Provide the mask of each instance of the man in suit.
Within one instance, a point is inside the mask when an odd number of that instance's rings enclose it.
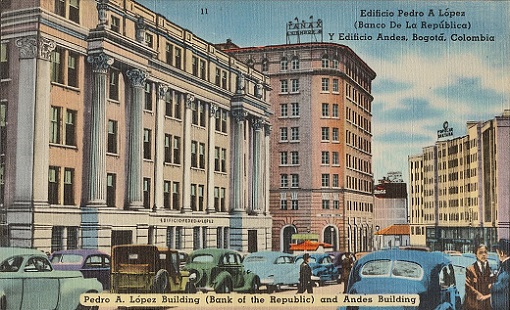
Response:
[[[477,259],[473,264],[467,267],[466,271],[465,294],[465,298],[463,308],[463,310],[491,310],[490,299],[490,285],[493,281],[492,273],[488,263],[488,251],[485,245],[481,244],[476,247],[474,252]]]
[[[510,309],[510,259],[510,239],[500,239],[496,248],[497,253],[500,261],[500,266],[497,273],[497,277],[494,283],[491,287],[491,303],[492,309]]]
[[[309,267],[310,255],[311,254],[305,253],[303,255],[303,262],[300,266],[300,273],[299,280],[298,289],[297,293],[304,293],[305,289],[308,293],[313,293],[313,283],[311,279],[312,275],[312,271],[310,265]]]

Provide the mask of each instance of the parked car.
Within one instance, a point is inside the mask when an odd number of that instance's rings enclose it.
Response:
[[[179,269],[179,255],[178,251],[153,245],[117,245],[112,248],[111,293],[156,293],[195,292],[192,283],[189,283],[189,272],[185,271]]]
[[[104,290],[110,290],[110,255],[101,251],[93,249],[77,249],[75,250],[69,250],[55,251],[50,257],[50,261],[55,270],[69,270],[80,271],[85,278],[97,278],[102,284]]]
[[[193,251],[189,256],[185,269],[190,272],[190,278],[192,278],[197,289],[203,291],[209,291],[213,290],[218,293],[228,293],[234,291],[258,293],[260,285],[260,279],[256,274],[245,269],[242,263],[242,257],[240,253],[232,250],[224,249],[212,249],[202,249]]]
[[[258,275],[260,279],[260,285],[266,287],[268,292],[270,293],[281,290],[281,285],[292,286],[299,284],[299,267],[294,262],[294,255],[282,252],[264,251],[266,252],[257,252],[249,254],[244,258],[243,263],[245,269]]]
[[[444,309],[459,310],[461,305],[461,299],[456,284],[454,268],[449,258],[444,253],[409,250],[394,248],[370,253],[359,259],[355,264],[350,276],[347,290],[347,294],[418,294],[420,298],[420,303],[418,307],[412,309]],[[341,309],[374,309],[377,307],[343,307]],[[401,309],[404,307],[384,308],[387,309]]]
[[[337,268],[334,266],[333,261],[328,253],[310,253],[310,260],[309,264],[312,270],[312,280],[318,284],[323,286],[326,282],[335,281],[336,283],[340,283],[340,275]],[[303,261],[303,254],[296,256],[295,263],[299,266]]]
[[[100,282],[95,279],[85,279],[79,271],[64,271],[54,270],[45,253],[38,250],[21,248],[4,247],[0,249],[0,309],[4,310],[9,309],[56,309],[60,310],[81,309],[97,309],[97,307],[85,307],[80,305],[80,295],[84,293],[98,293],[102,292],[102,286]]]

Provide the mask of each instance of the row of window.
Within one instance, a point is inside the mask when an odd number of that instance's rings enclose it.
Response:
[[[363,151],[367,153],[371,153],[371,141],[350,131],[351,130],[346,130],[345,139],[346,144]]]
[[[324,92],[330,92],[330,78],[322,78],[321,83],[321,91]],[[333,93],[339,93],[339,80],[337,79],[332,79],[332,87],[331,89]]]
[[[361,158],[357,158],[356,156],[350,154],[346,154],[346,167],[352,169],[359,171],[361,171],[365,173],[370,174],[372,170],[371,167],[371,163],[369,160],[365,160]]]
[[[299,91],[299,79],[290,79],[290,85],[291,83],[290,90],[289,89],[289,80],[287,79],[283,79],[285,80],[280,80],[280,93],[284,94],[291,93],[298,93]]]
[[[372,182],[367,180],[361,179],[354,177],[350,176],[346,176],[346,188],[349,189],[371,193],[373,190]]]
[[[331,114],[330,111],[330,104],[328,103],[322,103],[322,107],[321,111],[322,113],[322,117],[327,118],[331,117],[334,118],[338,118],[339,116],[339,105],[337,104],[331,104]]]
[[[354,87],[347,83],[345,89],[346,94],[346,98],[353,102],[358,106],[362,108],[366,111],[370,113],[371,111],[371,102],[369,98],[363,93],[359,91]]]
[[[184,230],[192,229],[192,239],[193,249],[205,248],[212,245],[208,245],[209,236],[210,232],[214,229],[206,226],[196,226],[192,228],[187,228],[180,226],[168,226],[166,232],[166,244],[169,248],[178,249],[178,250],[183,249],[184,245],[185,238],[189,236]],[[229,227],[215,227],[216,233],[216,248],[229,248],[230,244],[229,240],[230,232]]]
[[[321,127],[321,141],[324,142],[330,141],[335,142],[339,142],[339,128],[333,127],[335,128],[325,127]],[[331,137],[330,135],[330,130],[331,132]]]
[[[346,109],[346,120],[368,132],[371,132],[371,121],[355,111],[348,107]]]
[[[373,204],[364,202],[352,201],[348,200],[350,201],[347,201],[347,210],[352,211],[372,212],[373,212]]]

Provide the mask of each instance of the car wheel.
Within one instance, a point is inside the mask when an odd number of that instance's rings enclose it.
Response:
[[[258,277],[254,279],[253,279],[250,290],[250,293],[254,294],[259,292],[260,285]]]
[[[2,296],[0,300],[0,310],[5,310],[7,309],[6,300],[5,296]]]
[[[232,290],[232,286],[229,280],[225,280],[224,282],[217,287],[216,292],[217,293],[230,293]]]
[[[168,271],[164,270],[165,269],[160,269],[156,274],[154,278],[153,285],[153,292],[156,293],[163,293],[167,292],[168,287],[169,283],[169,276]]]
[[[97,310],[100,308],[97,306],[85,306],[80,304],[80,306],[79,304],[76,310]]]
[[[270,294],[274,293],[276,290],[276,286],[268,285],[267,288],[267,293]]]

